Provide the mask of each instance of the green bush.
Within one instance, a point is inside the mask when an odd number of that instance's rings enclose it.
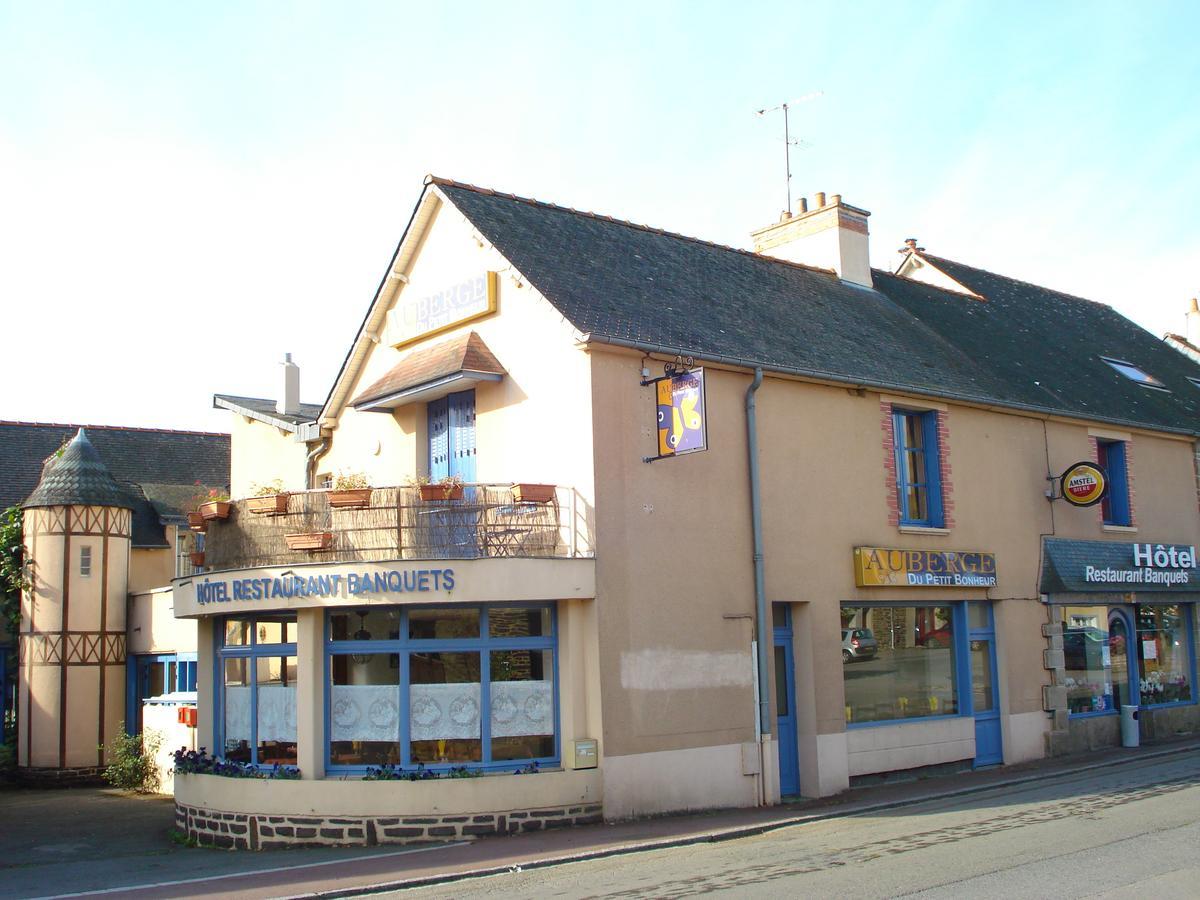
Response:
[[[118,727],[118,733],[105,747],[111,761],[103,773],[106,781],[116,788],[144,793],[155,793],[161,784],[155,758],[161,746],[161,735],[153,731],[143,735],[127,735],[123,721]]]

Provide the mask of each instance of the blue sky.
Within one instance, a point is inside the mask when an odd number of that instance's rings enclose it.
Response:
[[[872,262],[891,268],[903,238],[915,235],[931,252],[1109,303],[1154,333],[1182,330],[1185,303],[1200,291],[1200,202],[1199,5],[1194,3],[523,3],[489,4],[313,3],[13,3],[0,0],[0,283],[10,376],[0,418],[223,430],[226,414],[210,410],[212,392],[275,396],[283,351],[301,363],[304,399],[323,401],[428,172],[741,246],[784,206],[782,124],[752,111],[820,90],[822,96],[796,107],[791,130],[808,144],[793,154],[794,193],[834,192],[871,212]]]

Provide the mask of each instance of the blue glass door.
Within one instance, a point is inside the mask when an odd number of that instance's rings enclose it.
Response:
[[[798,766],[797,725],[795,710],[794,667],[790,610],[785,604],[773,604],[774,629],[773,635],[776,724],[779,757],[780,793],[785,797],[798,795],[800,791]]]
[[[973,601],[968,604],[970,693],[975,725],[976,753],[973,766],[980,767],[1000,764],[1003,760],[1002,734],[995,649],[996,645],[992,608],[990,603]]]

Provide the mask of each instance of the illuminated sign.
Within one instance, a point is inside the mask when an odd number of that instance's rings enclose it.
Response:
[[[1082,461],[1073,465],[1064,472],[1060,480],[1061,496],[1076,507],[1088,507],[1100,502],[1107,493],[1108,481],[1104,469],[1094,462]]]
[[[704,372],[702,368],[663,377],[655,381],[658,446],[658,458],[672,457],[707,449],[706,438]]]
[[[403,292],[394,309],[388,315],[390,344],[400,347],[494,313],[497,309],[498,287],[498,272],[486,272],[468,278],[430,294],[409,296],[407,291]]]
[[[869,547],[858,547],[854,551],[856,585],[860,587],[903,586],[925,587],[994,587],[997,583],[995,556],[991,553],[959,551],[935,551]]]

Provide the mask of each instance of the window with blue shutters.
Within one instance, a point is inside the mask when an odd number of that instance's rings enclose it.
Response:
[[[475,399],[474,391],[465,391],[452,394],[428,404],[429,442],[429,470],[430,480],[436,482],[448,477],[458,477],[462,482],[471,483],[476,480],[476,464]]]
[[[1107,525],[1128,526],[1132,524],[1125,442],[1100,440],[1097,442],[1098,462],[1108,476],[1108,491],[1101,502],[1103,522]]]
[[[936,411],[924,411],[894,410],[893,415],[894,440],[899,519],[901,525],[932,527],[942,527],[944,523],[943,515]]]

